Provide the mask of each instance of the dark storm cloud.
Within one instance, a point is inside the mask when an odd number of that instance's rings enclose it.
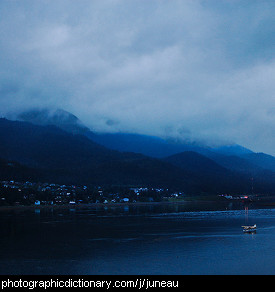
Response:
[[[32,107],[58,107],[72,112],[92,128],[98,131],[120,131],[135,132],[162,136],[169,135],[191,140],[218,142],[235,142],[259,151],[274,153],[275,117],[274,113],[275,97],[274,23],[273,18],[275,10],[274,1],[251,1],[147,0],[61,1],[40,0],[10,1],[2,0],[0,4],[0,93],[0,111],[3,116],[9,112],[20,111]]]

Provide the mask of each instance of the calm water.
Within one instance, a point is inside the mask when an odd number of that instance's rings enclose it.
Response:
[[[0,211],[0,226],[1,230],[0,251],[0,274],[159,274],[275,274],[275,209],[246,207],[241,205],[223,205],[215,206],[208,204],[188,204],[179,205],[165,205],[106,207],[73,209],[50,209],[15,211]],[[257,234],[243,234],[241,225],[251,225],[256,223],[258,227]]]

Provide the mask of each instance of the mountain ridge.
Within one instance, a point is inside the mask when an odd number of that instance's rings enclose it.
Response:
[[[193,143],[189,143],[171,137],[167,139],[150,135],[146,135],[133,133],[100,133],[91,131],[88,127],[83,124],[78,117],[71,113],[62,109],[35,108],[13,115],[13,120],[26,121],[38,125],[46,126],[47,125],[53,125],[66,131],[75,134],[81,134],[85,135],[92,140],[106,147],[123,152],[127,151],[130,152],[141,153],[145,155],[157,158],[161,158],[186,151],[194,151],[206,155],[211,152],[234,155],[253,153],[252,151],[242,146],[235,144],[216,147],[211,147],[194,142]]]
[[[163,158],[186,151],[194,151],[207,157],[214,160],[222,166],[226,166],[232,170],[242,171],[250,168],[255,169],[258,167],[273,171],[275,171],[275,157],[262,153],[255,153],[249,149],[237,144],[227,145],[216,147],[211,147],[195,143],[188,143],[177,140],[171,138],[167,139],[147,135],[123,133],[97,133],[92,131],[80,121],[80,119],[71,113],[61,109],[36,108],[14,114],[13,119],[30,122],[39,125],[53,125],[70,133],[84,135],[93,141],[108,148],[122,152],[129,152],[140,153],[144,155],[156,158]],[[232,157],[231,161],[227,156]]]

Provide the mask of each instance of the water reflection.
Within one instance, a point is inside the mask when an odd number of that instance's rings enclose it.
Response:
[[[2,231],[0,245],[0,273],[17,273],[90,274],[210,274],[275,273],[275,257],[273,244],[275,240],[275,209],[258,209],[253,206],[234,203],[187,202],[182,204],[121,205],[105,205],[64,208],[37,209],[39,213],[33,210],[0,212],[0,227]],[[252,225],[256,223],[259,227],[258,234],[245,235],[242,231],[241,225]]]
[[[247,204],[245,207],[245,221],[247,225],[248,222],[249,210]]]
[[[39,209],[35,209],[34,211],[36,215],[40,215],[41,210]]]

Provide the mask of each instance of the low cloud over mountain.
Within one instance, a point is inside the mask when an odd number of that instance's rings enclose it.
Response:
[[[12,112],[20,112],[34,108],[45,107],[62,108],[77,115],[88,127],[99,132],[121,132],[145,134],[161,137],[174,137],[188,141],[199,141],[213,145],[236,142],[257,152],[261,151],[274,155],[275,127],[274,96],[275,88],[274,77],[275,71],[274,48],[274,6],[272,1],[200,1],[162,1],[118,0],[94,1],[82,0],[30,1],[17,1],[0,1],[0,60],[1,64],[0,81],[0,114],[5,116]]]

